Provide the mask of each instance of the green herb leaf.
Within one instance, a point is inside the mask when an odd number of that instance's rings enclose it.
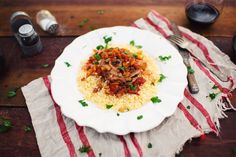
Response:
[[[127,69],[123,66],[119,66],[118,69],[121,71],[125,71]]]
[[[71,64],[68,62],[64,62],[67,67],[71,67]]]
[[[190,109],[190,106],[189,105],[185,108]]]
[[[158,82],[161,82],[167,77],[162,74],[160,74],[160,78],[159,78]]]
[[[97,10],[97,14],[102,15],[105,13],[105,10]]]
[[[101,55],[97,53],[94,55],[94,57],[98,62],[101,58]]]
[[[236,148],[233,148],[232,150],[232,154],[236,156]]]
[[[106,104],[106,109],[109,109],[113,107],[113,105]]]
[[[143,115],[139,115],[138,117],[137,115],[137,120],[141,120],[143,117]]]
[[[141,45],[136,45],[135,47],[139,49],[143,48],[142,47]]]
[[[32,129],[30,126],[24,126],[24,130],[25,132],[29,132],[33,130]]]
[[[187,70],[189,74],[193,74],[194,72],[194,70],[189,66],[188,65]]]
[[[151,100],[153,103],[160,103],[161,101],[162,100],[157,97],[159,96],[154,96],[156,97],[152,97]]]
[[[185,154],[181,153],[177,156],[180,157],[184,157],[184,155]]]
[[[79,24],[80,29],[81,28],[90,20],[86,18],[87,19],[83,19]]]
[[[104,36],[103,38],[106,45],[105,46],[106,49],[108,46],[108,44],[111,40],[112,42],[112,37],[110,37]]]
[[[89,29],[92,31],[96,29],[94,26],[89,26]]]
[[[206,97],[210,97],[211,100],[214,100],[219,93],[208,93],[210,94]]]
[[[152,144],[150,143],[148,143],[147,147],[150,148],[152,148]]]
[[[8,119],[6,119],[2,117],[0,117],[0,133],[4,133],[11,129],[12,128],[12,124],[10,120]]]
[[[136,58],[139,56],[137,54],[133,54],[133,57]]]
[[[14,89],[10,90],[9,90],[7,94],[7,97],[10,98],[17,96],[16,95],[16,90]]]
[[[99,63],[100,62],[97,61],[93,62],[93,64],[98,65]]]
[[[91,150],[90,146],[83,146],[79,148],[79,151],[82,153],[87,153]]]
[[[131,83],[132,84],[129,84],[130,89],[132,90],[136,90],[136,86]]]
[[[133,40],[131,40],[130,43],[131,46],[134,46],[135,45],[135,41]]]
[[[104,46],[102,45],[98,45],[96,48],[97,50],[104,49]]]
[[[160,61],[166,61],[172,58],[171,57],[170,55],[168,56],[159,56]]]
[[[218,89],[218,86],[217,85],[213,85],[212,89]]]
[[[49,64],[42,64],[43,69],[44,68],[48,68],[49,66]]]
[[[84,107],[88,106],[88,104],[84,101],[86,100],[79,100],[79,103]]]

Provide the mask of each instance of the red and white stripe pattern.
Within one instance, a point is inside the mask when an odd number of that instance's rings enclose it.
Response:
[[[60,108],[53,99],[51,92],[50,79],[47,77],[33,81],[28,85],[22,88],[31,116],[35,131],[40,151],[42,156],[59,157],[78,157],[82,156],[95,157],[134,157],[157,156],[172,156],[181,149],[182,145],[189,139],[201,135],[206,131],[212,131],[218,134],[218,130],[214,120],[219,118],[215,116],[216,107],[215,102],[211,101],[206,97],[209,92],[211,85],[216,84],[224,95],[228,94],[234,87],[232,79],[229,79],[229,82],[223,83],[216,78],[196,59],[192,59],[191,63],[196,75],[197,81],[199,79],[200,93],[196,95],[191,95],[187,88],[184,93],[184,100],[178,106],[178,108],[174,114],[157,127],[149,131],[141,133],[133,133],[123,136],[119,136],[111,134],[101,134],[90,128],[83,127],[78,125],[70,119],[62,115]],[[213,56],[222,55],[221,52],[214,52],[219,50],[208,40],[186,29],[181,27],[182,35],[191,42],[195,51],[191,52],[193,56],[205,57],[212,65],[216,70],[222,70],[222,67],[217,66],[220,56],[216,60]],[[169,20],[155,11],[151,11],[146,18],[137,20],[132,26],[142,29],[148,30],[166,37],[172,34],[172,29]],[[78,151],[81,146],[89,147],[90,151],[83,155]],[[153,148],[148,148],[149,142]],[[49,131],[44,131],[47,126]],[[38,94],[32,94],[32,90]],[[46,114],[45,118],[41,116]],[[44,105],[40,105],[43,101]]]

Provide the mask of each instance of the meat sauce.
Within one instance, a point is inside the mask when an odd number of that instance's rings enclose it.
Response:
[[[134,94],[139,95],[140,88],[146,81],[143,76],[143,73],[146,69],[147,63],[143,61],[142,51],[137,52],[136,54],[132,53],[128,50],[123,48],[111,48],[107,49],[95,50],[93,54],[86,63],[84,67],[83,67],[86,72],[86,77],[93,76],[100,78],[100,80],[97,85],[93,91],[94,93],[99,92],[103,87],[106,94],[115,96],[120,97],[126,94]],[[86,80],[82,77],[82,81]]]

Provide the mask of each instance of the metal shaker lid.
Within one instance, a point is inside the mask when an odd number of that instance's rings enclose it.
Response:
[[[34,32],[34,30],[32,26],[33,25],[27,24],[25,24],[21,26],[18,31],[20,36],[25,37],[31,36]]]
[[[17,11],[13,13],[10,18],[10,22],[11,28],[14,33],[17,33],[21,25],[22,26],[24,24],[31,24],[32,26],[32,23],[30,19],[30,16],[26,13],[22,11]]]

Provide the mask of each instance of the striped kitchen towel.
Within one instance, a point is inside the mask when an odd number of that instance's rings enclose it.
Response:
[[[31,116],[40,152],[42,157],[133,157],[173,157],[182,150],[183,145],[191,138],[198,137],[205,133],[214,132],[217,136],[219,133],[219,119],[227,116],[223,111],[233,108],[229,101],[230,92],[235,88],[236,66],[230,61],[229,57],[220,51],[212,42],[200,35],[196,34],[185,28],[180,27],[181,32],[184,37],[191,42],[192,49],[194,50],[191,55],[190,61],[200,88],[200,92],[192,96],[187,88],[184,93],[184,99],[180,102],[176,111],[171,117],[165,119],[160,125],[153,129],[142,133],[131,133],[124,136],[120,136],[108,133],[101,134],[90,128],[77,125],[74,121],[64,116],[61,112],[60,108],[55,102],[51,94],[50,80],[50,76],[45,77],[34,80],[22,88],[23,93]],[[167,37],[172,34],[172,29],[169,20],[152,10],[146,18],[142,18],[134,22],[133,26],[141,29],[145,29],[163,36]],[[222,71],[228,75],[228,82],[222,82],[215,77],[210,71],[199,62],[198,57],[204,57],[217,70]],[[225,104],[226,99],[229,103]]]

